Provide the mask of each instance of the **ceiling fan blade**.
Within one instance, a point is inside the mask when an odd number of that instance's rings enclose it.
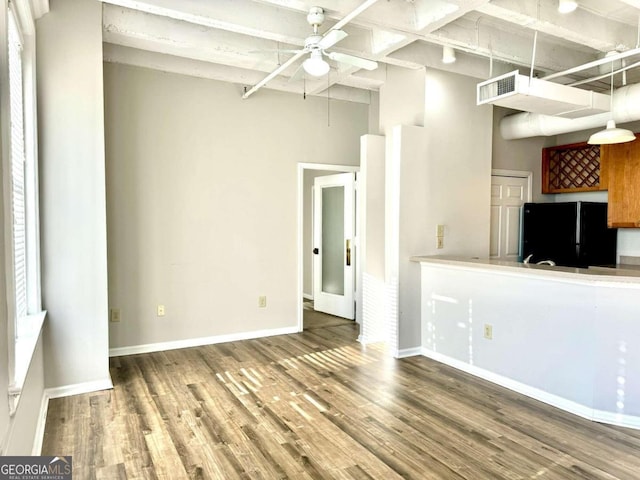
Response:
[[[252,87],[244,92],[242,96],[243,100],[249,98],[252,94],[256,92],[274,78],[288,68],[307,52],[301,51],[294,55],[285,62]]]
[[[286,50],[280,49],[259,49],[255,50],[252,50],[247,53],[253,54],[258,53],[269,53],[273,52],[282,53],[287,53],[296,54],[300,52],[303,52],[305,50],[294,50],[290,49]]]
[[[377,62],[358,57],[337,52],[331,52],[326,55],[330,58],[335,61],[348,64],[356,67],[368,70],[374,70],[379,67]]]
[[[288,82],[295,82],[303,79],[304,77],[305,72],[303,66],[302,62],[294,73],[289,79]]]
[[[334,30],[331,30],[325,34],[319,42],[318,41],[318,45],[322,50],[327,49],[331,47],[349,35],[345,31],[337,29]]]

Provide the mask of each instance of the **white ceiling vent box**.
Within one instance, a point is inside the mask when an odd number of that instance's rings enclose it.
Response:
[[[492,104],[528,112],[572,118],[576,118],[598,114],[610,111],[610,96],[560,84],[521,75],[517,70],[483,82],[477,85],[477,105]]]

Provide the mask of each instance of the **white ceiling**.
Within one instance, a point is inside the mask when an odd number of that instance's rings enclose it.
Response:
[[[328,86],[330,97],[368,103],[371,91],[377,91],[384,82],[387,64],[411,68],[432,67],[484,79],[519,68],[522,73],[528,73],[532,58],[534,35],[537,30],[535,72],[540,75],[554,73],[601,58],[606,51],[637,48],[639,42],[640,0],[579,0],[579,9],[569,14],[559,14],[555,0],[368,0],[372,4],[343,28],[349,35],[330,50],[379,61],[379,68],[371,72],[333,63],[328,77],[289,81],[302,58],[264,87],[313,95],[326,95]],[[237,83],[239,94],[257,83],[293,55],[278,50],[300,49],[312,30],[305,18],[311,6],[320,6],[325,10],[326,20],[320,29],[320,34],[363,4],[365,0],[104,0],[104,56],[106,61],[141,66]],[[455,47],[458,61],[445,66],[441,61],[443,45]],[[593,90],[608,89],[609,79],[584,86]],[[637,68],[627,74],[630,84],[640,80],[640,76]],[[559,80],[564,83],[590,75],[581,73]],[[629,60],[639,61],[640,55]]]

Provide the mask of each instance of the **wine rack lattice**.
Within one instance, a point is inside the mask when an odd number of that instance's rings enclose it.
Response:
[[[601,190],[601,176],[600,149],[599,145],[589,145],[585,143],[546,148],[543,151],[543,193],[555,193],[575,191]]]

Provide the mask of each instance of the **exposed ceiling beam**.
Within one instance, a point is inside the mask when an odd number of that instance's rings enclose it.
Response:
[[[126,47],[145,50],[246,69],[252,69],[266,74],[276,69],[281,64],[287,62],[291,55],[272,52],[262,54],[253,52],[266,47],[277,47],[276,43],[226,30],[205,29],[195,24],[144,12],[106,4],[103,15],[103,38],[105,42]],[[307,84],[310,93],[317,93],[326,89],[326,82],[316,79],[308,79]],[[297,64],[283,72],[284,76],[293,74],[297,67]],[[362,81],[362,88],[371,88],[370,82]],[[358,84],[358,79],[343,83],[351,85]],[[295,48],[290,45],[284,45],[285,48]]]
[[[518,68],[527,73],[531,64],[534,31],[539,32],[535,65],[537,73],[550,74],[593,61],[601,56],[603,51],[633,47],[638,43],[637,18],[640,14],[640,0],[580,0],[580,8],[567,16],[557,13],[557,0],[389,0],[385,1],[365,0],[176,0],[101,0],[104,4],[103,37],[105,42],[168,57],[182,57],[187,62],[210,64],[216,75],[234,83],[253,85],[284,64],[291,63],[269,81],[278,89],[301,92],[304,85],[308,94],[324,94],[327,89],[353,91],[378,89],[385,82],[385,64],[411,68],[437,68],[479,78],[488,78],[491,64],[493,75]],[[321,5],[327,17],[319,32],[324,34],[353,11],[357,14],[344,28],[349,35],[329,50],[378,61],[381,67],[372,73],[331,61],[330,76],[288,82],[302,60],[292,61],[294,54],[284,50],[300,50],[311,31],[306,19],[310,5]],[[458,49],[458,61],[450,66],[441,63],[442,45]],[[49,0],[18,0],[31,3],[35,15]],[[127,58],[136,60],[142,55],[129,54]],[[560,79],[569,83],[583,77]],[[628,80],[633,82],[634,72],[629,72]]]
[[[284,9],[274,9],[268,6],[257,4],[250,0],[217,0],[213,2],[204,2],[196,0],[182,0],[178,3],[174,0],[101,0],[105,3],[164,17],[187,22],[212,28],[293,45],[303,46],[305,37],[312,33],[303,15]]]
[[[194,60],[170,55],[124,47],[105,42],[103,50],[104,62],[129,65],[185,75],[227,82],[238,85],[238,95],[242,95],[242,86],[256,83],[265,75],[261,72],[249,69],[245,69],[203,61]],[[339,85],[331,87],[330,95],[332,99],[368,104],[370,100],[370,93],[358,87],[355,88]],[[304,82],[291,83],[285,78],[277,77],[265,88],[304,95]],[[327,95],[323,91],[323,96]]]
[[[438,31],[424,37],[425,41],[436,44],[452,46],[460,50],[514,65],[529,67],[531,63],[534,35],[532,31],[515,29],[511,31],[482,23],[484,17],[474,12]],[[566,45],[550,42],[542,37],[538,37],[535,68],[548,72],[554,72],[566,69],[567,64],[573,66],[588,62],[596,59],[595,52],[589,53],[588,49],[581,51]]]
[[[620,0],[624,3],[632,7],[636,8],[640,10],[640,0]]]
[[[401,59],[426,66],[428,68],[433,68],[461,74],[484,80],[488,78],[512,71],[517,68],[516,66],[496,60],[492,65],[490,59],[457,51],[455,63],[447,64],[442,64],[442,49],[439,45],[431,44],[424,42],[415,42],[393,53],[393,57]]]
[[[265,47],[265,41],[254,37],[250,37],[227,31],[214,29],[204,29],[194,24],[118,7],[104,8],[103,19],[103,38],[105,42],[200,60],[233,65],[244,68],[253,68],[258,70],[269,71],[277,67],[276,58],[252,55],[249,51]]]
[[[424,65],[406,62],[400,65],[396,63],[398,58],[392,58],[391,54],[400,49],[460,18],[476,8],[489,2],[489,0],[455,0],[455,2],[423,2],[417,7],[413,3],[413,7],[417,9],[413,12],[415,19],[411,25],[408,21],[401,22],[397,20],[393,22],[388,21],[385,26],[391,30],[380,29],[377,25],[366,20],[365,15],[354,20],[355,24],[371,29],[373,42],[371,60],[412,68],[418,68]],[[340,76],[335,78],[334,82],[341,82],[356,70],[352,68],[341,72]]]
[[[563,15],[558,12],[556,0],[540,0],[536,2],[524,2],[520,0],[495,0],[477,8],[478,12],[510,23],[540,32],[603,52],[614,50],[618,48],[625,49],[632,48],[636,42],[636,30],[629,25],[604,19],[590,12],[580,8],[568,15]]]

